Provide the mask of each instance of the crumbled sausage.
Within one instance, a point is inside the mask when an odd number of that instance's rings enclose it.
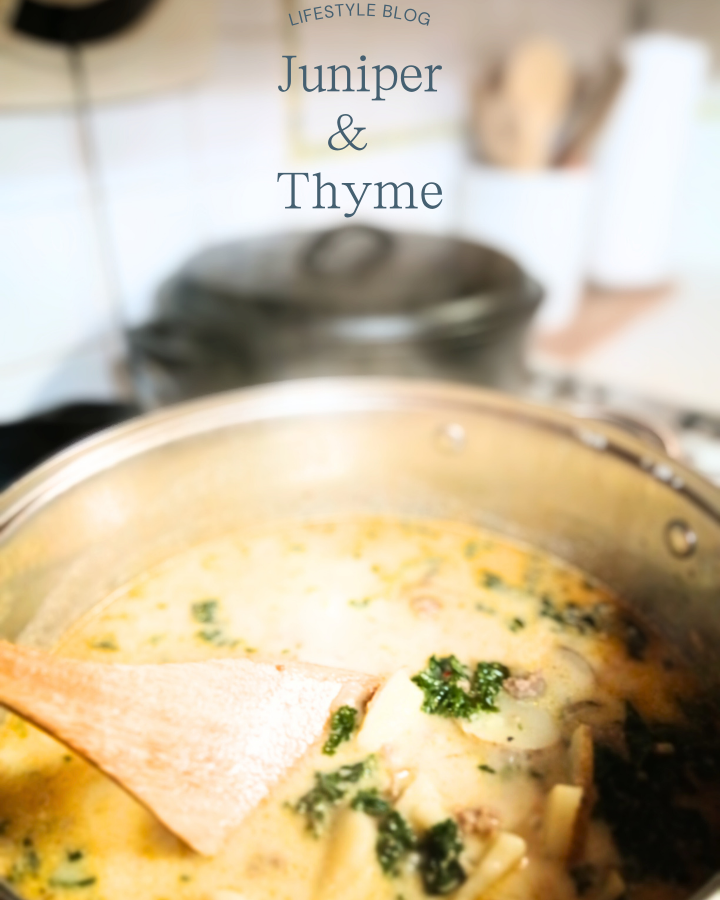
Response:
[[[511,677],[503,683],[504,690],[514,698],[520,700],[536,699],[540,697],[545,693],[546,687],[546,683],[544,678],[540,672],[534,672],[527,675]]]
[[[488,837],[494,834],[500,827],[500,817],[495,811],[485,807],[478,807],[476,808],[470,808],[460,811],[457,816],[458,823],[462,831],[467,834],[475,834],[481,837]]]

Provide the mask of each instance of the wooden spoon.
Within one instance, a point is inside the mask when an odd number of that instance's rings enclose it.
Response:
[[[523,170],[539,170],[549,165],[560,128],[569,108],[574,86],[574,78],[570,61],[562,47],[549,39],[539,37],[528,39],[518,44],[505,62],[493,84],[483,86],[478,94],[475,125],[481,151],[488,163],[505,168]]]
[[[194,663],[134,666],[98,664],[65,659],[0,641],[0,703],[56,738],[103,771],[147,807],[169,829],[202,855],[217,854],[229,834],[322,734],[333,709],[345,695],[360,700],[377,689],[378,679],[360,673],[292,662],[277,663],[244,659],[227,659]]]

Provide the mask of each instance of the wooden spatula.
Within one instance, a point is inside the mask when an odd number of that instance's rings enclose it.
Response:
[[[361,699],[377,689],[378,679],[358,673],[293,662],[276,663],[243,659],[228,659],[196,663],[130,666],[79,662],[0,642],[0,703],[53,736],[98,767],[139,800],[173,832],[195,850],[208,856],[218,852],[228,835],[321,735],[341,694]]]

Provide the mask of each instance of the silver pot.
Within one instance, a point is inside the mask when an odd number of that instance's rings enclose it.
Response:
[[[680,648],[713,689],[720,687],[717,647],[720,635],[720,490],[660,452],[610,425],[581,419],[466,386],[417,382],[332,379],[255,388],[178,406],[131,422],[79,444],[28,475],[0,498],[0,636],[48,646],[88,609],[129,580],[177,552],[235,528],[290,517],[336,516],[351,512],[454,519],[488,527],[546,550],[584,569],[616,590],[636,612]]]
[[[542,289],[508,257],[488,247],[448,237],[381,230],[364,225],[352,225],[323,232],[300,232],[256,237],[212,247],[191,258],[159,291],[155,320],[129,333],[130,358],[137,394],[142,405],[152,408],[234,388],[275,381],[326,376],[385,376],[457,380],[507,390],[518,390],[525,382],[524,350],[529,323],[542,298]]]

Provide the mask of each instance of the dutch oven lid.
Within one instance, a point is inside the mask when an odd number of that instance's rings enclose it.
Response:
[[[365,226],[356,225],[328,231],[283,234],[234,242],[207,249],[190,260],[180,274],[181,284],[194,290],[174,291],[167,297],[176,315],[184,297],[193,304],[192,319],[202,316],[209,297],[240,304],[274,316],[285,315],[317,324],[321,322],[346,340],[434,338],[457,337],[493,329],[510,318],[526,318],[535,311],[543,291],[508,257],[487,247],[457,239],[421,234],[389,232]],[[205,305],[197,303],[198,293],[205,297]],[[211,315],[217,321],[217,307]]]

